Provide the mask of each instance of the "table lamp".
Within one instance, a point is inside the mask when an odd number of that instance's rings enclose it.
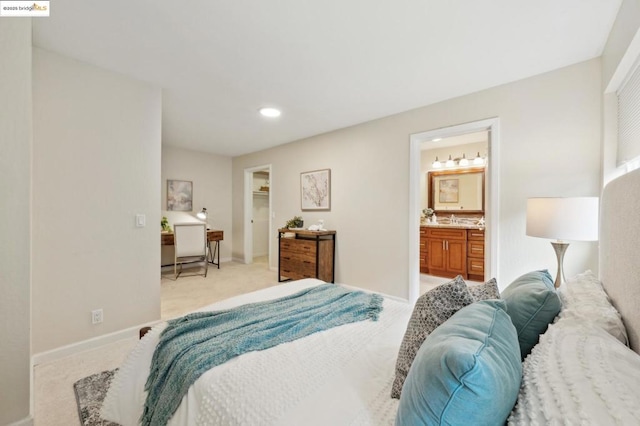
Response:
[[[563,256],[570,244],[564,240],[577,241],[598,241],[598,216],[599,206],[597,197],[570,197],[566,198],[528,198],[527,203],[526,235],[535,237],[551,239],[557,239],[551,243],[557,256],[558,269],[554,285],[556,289],[566,282],[563,269]]]
[[[200,219],[205,221],[206,227],[208,229],[209,229],[208,222],[208,214],[207,209],[203,207],[201,211],[197,213],[196,217],[197,216]]]

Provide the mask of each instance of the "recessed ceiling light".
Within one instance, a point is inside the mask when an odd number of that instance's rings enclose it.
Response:
[[[279,109],[271,107],[264,107],[259,109],[259,111],[262,116],[274,118],[272,117],[278,117],[281,115],[281,111]]]
[[[443,138],[435,138],[431,141],[435,142],[439,141]]]

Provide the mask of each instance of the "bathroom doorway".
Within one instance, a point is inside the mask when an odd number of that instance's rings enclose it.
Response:
[[[484,163],[484,212],[478,218],[471,214],[459,216],[471,218],[476,223],[483,216],[483,222],[486,226],[484,236],[484,277],[497,275],[498,253],[497,247],[498,235],[497,222],[498,224],[499,186],[498,177],[499,159],[499,119],[495,118],[410,135],[410,166],[409,269],[410,280],[409,291],[409,298],[413,303],[421,293],[421,290],[450,280],[420,273],[420,260],[421,256],[420,245],[421,218],[423,210],[428,207],[428,172],[434,169],[447,170],[460,170],[474,166],[472,161],[476,160],[475,166],[480,166],[479,161]]]

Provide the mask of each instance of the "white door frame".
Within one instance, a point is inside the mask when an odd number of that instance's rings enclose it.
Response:
[[[485,204],[486,225],[489,231],[485,236],[485,252],[490,254],[490,263],[485,273],[487,276],[498,278],[499,253],[498,248],[499,201],[500,191],[499,173],[500,159],[499,155],[500,137],[500,118],[491,118],[483,120],[427,131],[410,135],[409,197],[409,302],[414,303],[419,296],[420,288],[419,253],[420,201],[420,178],[421,146],[422,142],[485,130],[489,130],[489,145],[488,162],[486,173],[488,182],[486,198],[489,202]]]
[[[268,240],[268,265],[271,266],[272,226],[272,204],[273,182],[271,178],[272,168],[272,164],[252,167],[244,169],[244,256],[244,264],[253,263],[253,228],[252,224],[253,208],[253,173],[257,171],[262,171],[267,170],[269,173],[270,186],[268,195],[269,199],[269,223],[268,227],[269,231]]]

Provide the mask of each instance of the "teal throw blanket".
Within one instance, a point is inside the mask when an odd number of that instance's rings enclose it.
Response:
[[[168,322],[168,326],[162,333],[152,359],[151,369],[145,388],[148,393],[141,421],[142,425],[166,425],[191,385],[206,371],[246,352],[263,350],[341,325],[369,319],[376,321],[382,309],[382,296],[356,291],[350,291],[333,284],[322,284],[279,299],[245,305],[222,311],[194,313]]]

